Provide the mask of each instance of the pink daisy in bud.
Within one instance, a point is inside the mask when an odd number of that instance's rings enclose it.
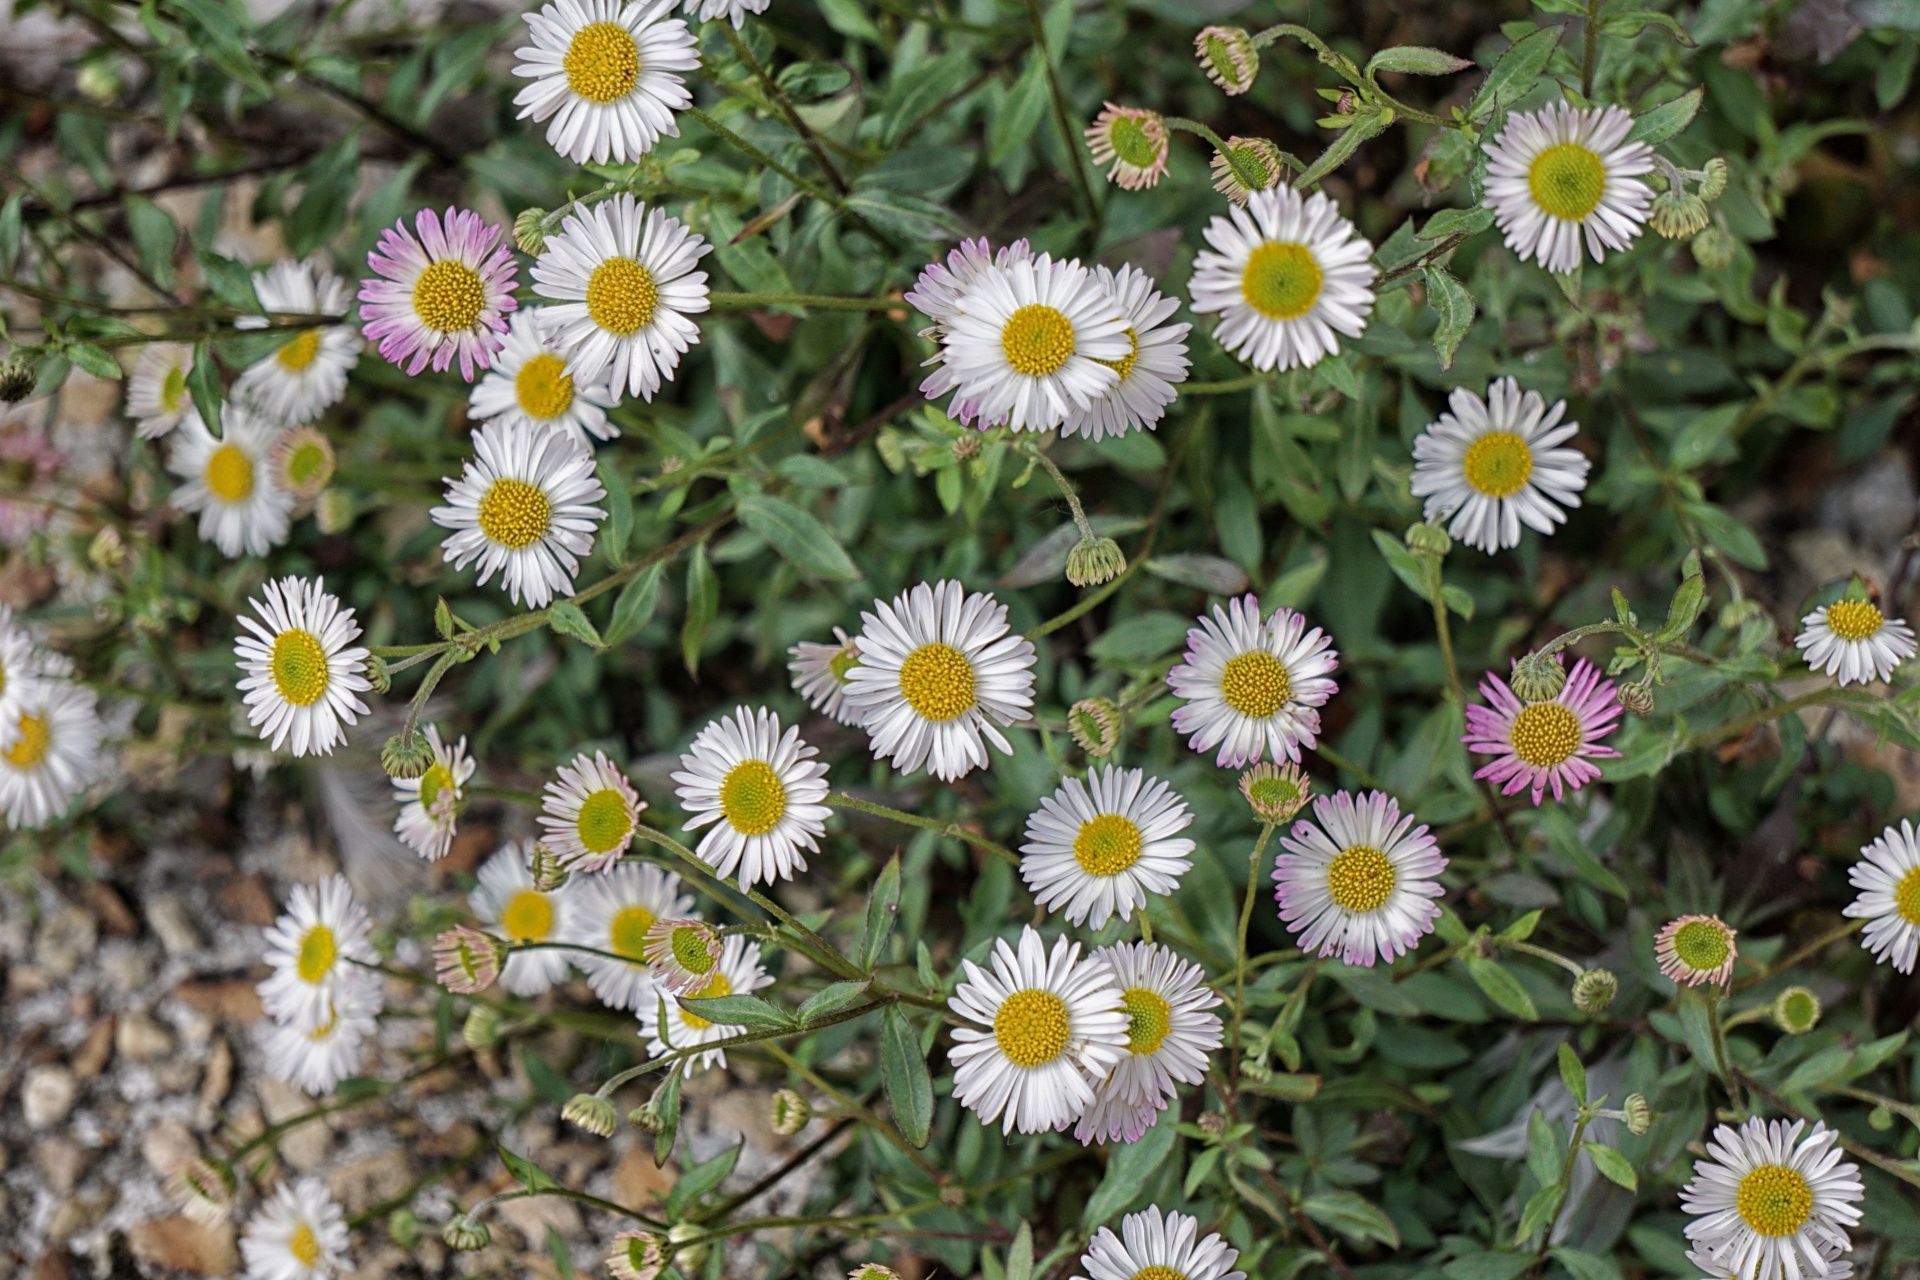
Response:
[[[1620,753],[1598,741],[1615,728],[1622,711],[1615,699],[1615,686],[1585,659],[1578,660],[1559,693],[1552,699],[1524,703],[1498,675],[1487,673],[1480,690],[1489,705],[1466,707],[1467,733],[1460,739],[1472,752],[1497,756],[1474,775],[1502,785],[1502,794],[1510,795],[1530,787],[1532,803],[1539,805],[1548,786],[1559,801],[1567,789],[1578,790],[1601,775],[1592,759],[1617,758]]]
[[[1663,974],[1678,984],[1697,986],[1708,983],[1724,985],[1729,981],[1737,956],[1736,931],[1714,915],[1687,915],[1673,920],[1661,929],[1655,939],[1655,953]]]
[[[473,926],[461,925],[445,931],[437,938],[433,950],[436,967],[436,980],[454,994],[474,994],[491,985],[498,978],[504,959],[504,944],[493,936]]]
[[[403,220],[386,230],[367,261],[378,278],[362,279],[359,294],[365,337],[376,343],[381,356],[414,376],[427,366],[442,372],[458,357],[462,377],[470,383],[500,349],[507,322],[504,317],[519,305],[513,295],[517,267],[502,228],[485,223],[477,213],[449,207],[443,216],[424,208],[414,220],[418,236],[408,233]]]
[[[1154,187],[1168,170],[1169,134],[1159,114],[1147,109],[1117,106],[1109,101],[1085,133],[1094,161],[1101,166],[1110,166],[1107,175],[1110,181],[1128,191]]]

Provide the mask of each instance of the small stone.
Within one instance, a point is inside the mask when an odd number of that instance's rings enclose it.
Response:
[[[246,977],[185,981],[173,989],[172,995],[192,1007],[211,1014],[235,1025],[248,1025],[265,1019],[265,1011],[254,982]]]
[[[542,1197],[503,1201],[496,1204],[494,1211],[525,1238],[527,1248],[544,1250],[549,1229],[556,1230],[564,1239],[580,1235],[584,1228],[582,1217],[575,1203],[553,1197]]]
[[[677,1180],[678,1172],[672,1163],[663,1168],[655,1165],[651,1142],[642,1142],[630,1147],[621,1158],[613,1172],[613,1200],[634,1212],[645,1212],[662,1202]]]
[[[231,1224],[212,1229],[183,1215],[137,1223],[128,1232],[128,1244],[135,1259],[154,1267],[170,1269],[205,1276],[227,1276],[237,1270],[240,1262]]]
[[[277,1146],[284,1161],[296,1171],[312,1172],[325,1161],[332,1134],[318,1118],[296,1127],[280,1136]],[[260,1082],[258,1091],[264,1112],[270,1123],[278,1123],[312,1108],[312,1100],[293,1084],[268,1077]]]
[[[40,994],[51,988],[54,978],[48,971],[36,965],[18,964],[8,969],[7,982],[9,995],[17,1000]]]
[[[198,1157],[200,1153],[197,1141],[189,1128],[178,1119],[165,1119],[156,1123],[141,1139],[141,1152],[149,1167],[159,1176],[166,1178]]]
[[[147,983],[153,978],[154,962],[149,949],[121,940],[115,940],[103,947],[98,954],[97,964],[107,990],[121,996],[129,996]]]
[[[92,1162],[94,1154],[69,1137],[55,1136],[36,1143],[33,1154],[35,1163],[45,1177],[47,1189],[63,1197],[71,1194],[87,1168]]]
[[[150,1062],[157,1061],[173,1053],[175,1046],[172,1034],[149,1014],[141,1011],[135,1011],[123,1015],[118,1019],[115,1031],[115,1047],[122,1058],[136,1062]]]
[[[36,1129],[45,1128],[63,1121],[71,1111],[77,1096],[77,1082],[68,1067],[55,1064],[32,1067],[26,1074],[21,1091],[23,1113],[29,1127]]]
[[[59,979],[75,972],[82,960],[94,952],[98,939],[98,931],[92,915],[76,906],[66,905],[48,914],[42,921],[34,941],[34,958],[39,966]]]
[[[70,1068],[77,1081],[86,1081],[98,1076],[110,1060],[114,1044],[115,1018],[108,1014],[94,1023],[71,1060]]]
[[[337,1168],[329,1177],[329,1189],[347,1214],[353,1215],[398,1196],[413,1182],[415,1174],[408,1150],[397,1147]]]
[[[76,1273],[70,1254],[57,1249],[51,1249],[37,1260],[28,1275],[28,1280],[72,1280],[76,1274],[87,1274],[83,1271]]]
[[[147,901],[146,910],[148,925],[169,955],[176,957],[188,956],[199,950],[202,945],[200,937],[190,919],[187,909],[178,897],[162,893]]]
[[[121,895],[107,881],[88,881],[82,888],[80,897],[93,914],[101,927],[111,934],[124,937],[134,937],[138,931],[138,922]]]
[[[232,1050],[226,1038],[215,1038],[208,1054],[198,1093],[198,1110],[196,1114],[196,1125],[202,1129],[211,1127],[219,1108],[231,1090],[233,1079],[234,1058]]]
[[[263,878],[258,875],[245,875],[231,879],[221,886],[217,893],[217,899],[223,914],[236,923],[261,927],[270,926],[277,917],[278,912]]]
[[[58,1243],[65,1241],[97,1220],[104,1208],[86,1197],[72,1197],[63,1201],[56,1207],[47,1224],[46,1235],[49,1242]]]

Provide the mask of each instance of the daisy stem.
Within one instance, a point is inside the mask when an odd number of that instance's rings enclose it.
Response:
[[[1598,43],[1598,20],[1603,0],[1587,0],[1584,35],[1584,50],[1582,70],[1582,97],[1590,101],[1593,94],[1593,86],[1597,65]]]
[[[1783,959],[1770,966],[1763,966],[1758,972],[1732,984],[1731,990],[1738,991],[1790,969],[1834,943],[1847,937],[1865,927],[1868,922],[1865,918],[1858,918],[1834,927],[1814,940],[1800,947]]]
[[[713,292],[709,294],[709,302],[714,310],[750,310],[781,306],[808,307],[819,309],[857,311],[882,311],[904,308],[905,304],[898,298],[878,298],[855,295],[823,295]]]
[[[1738,1111],[1744,1113],[1748,1110],[1741,1085],[1740,1078],[1730,1065],[1726,1046],[1723,1021],[1720,1015],[1720,1006],[1725,997],[1726,992],[1716,989],[1704,995],[1715,1060],[1718,1072],[1727,1090],[1731,1102]]]
[[[1574,961],[1548,949],[1521,940],[1509,940],[1498,943],[1500,946],[1534,956],[1562,967],[1577,978],[1586,972],[1586,968]]]
[[[844,1093],[775,1043],[769,1042],[763,1047],[770,1055],[823,1093],[845,1112],[870,1128],[912,1161],[939,1187],[952,1179],[885,1120],[857,1100]]]
[[[1431,604],[1448,687],[1448,695],[1457,708],[1464,708],[1466,700],[1457,665],[1450,629],[1449,612],[1443,589],[1443,564],[1441,556],[1430,553],[1422,557],[1428,597]]]
[[[802,1036],[827,1027],[859,1018],[898,1002],[896,993],[879,994],[869,1002],[829,1013],[807,1022],[788,1027],[748,1030],[727,1038],[694,1045],[643,1061],[612,1076],[595,1091],[595,1097],[608,1098],[622,1086],[641,1076],[659,1070],[678,1066],[682,1062],[710,1051],[758,1046],[778,1038]]]
[[[1231,1039],[1233,1048],[1232,1077],[1236,1090],[1240,1073],[1241,1045],[1245,982],[1248,966],[1248,940],[1253,904],[1259,889],[1259,875],[1263,862],[1265,849],[1275,829],[1275,823],[1265,823],[1250,855],[1247,884],[1239,921],[1235,966],[1234,1006]]]
[[[1838,691],[1832,687],[1813,689],[1802,695],[1769,705],[1710,729],[1704,730],[1689,737],[1685,744],[1686,749],[1696,749],[1740,736],[1761,725],[1825,701]]]
[[[1086,206],[1092,239],[1097,240],[1103,212],[1086,173],[1084,159],[1081,153],[1083,141],[1074,129],[1063,87],[1047,41],[1039,0],[1027,0],[1027,8],[1034,44],[1045,68],[1052,109],[1078,193]]]
[[[1092,543],[1097,537],[1089,522],[1075,490],[1065,476],[1043,449],[1033,448],[1032,455],[1053,480],[1068,504],[1073,521],[1078,528],[1084,541]]]
[[[1536,1258],[1543,1257],[1551,1245],[1555,1228],[1561,1215],[1564,1211],[1574,1166],[1579,1155],[1585,1131],[1592,1117],[1591,1113],[1583,1106],[1577,1118],[1558,1182],[1559,1194],[1553,1212],[1546,1223],[1540,1229],[1540,1239],[1535,1251]]]
[[[1213,130],[1201,122],[1179,117],[1166,116],[1161,118],[1167,127],[1193,133],[1207,141],[1227,165],[1242,188],[1248,192],[1261,191],[1266,185],[1259,174],[1250,169]]]
[[[699,107],[690,105],[683,110],[713,134],[787,180],[797,188],[831,204],[839,203],[831,194],[780,163],[752,143],[728,128]]]
[[[1007,848],[958,824],[920,816],[836,792],[825,797],[824,802],[830,806],[851,809],[934,832],[963,841],[1016,867],[1020,866],[1020,858]]]
[[[839,194],[844,197],[850,193],[849,186],[827,155],[819,137],[798,113],[790,99],[753,54],[744,40],[731,24],[718,23],[738,56],[764,88],[794,131],[798,134],[819,167]]]

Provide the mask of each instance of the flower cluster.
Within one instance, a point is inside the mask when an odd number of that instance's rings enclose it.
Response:
[[[343,877],[336,874],[313,886],[295,886],[284,914],[265,931],[266,959],[273,972],[259,986],[260,998],[273,1023],[263,1038],[268,1072],[315,1095],[331,1091],[340,1081],[361,1071],[376,1030],[376,1019],[385,1002],[370,935],[372,923]]]
[[[107,763],[102,749],[105,733],[94,692],[74,679],[72,662],[38,643],[13,616],[11,609],[0,604],[0,808],[11,830],[41,828],[61,817],[75,798],[101,777]]]

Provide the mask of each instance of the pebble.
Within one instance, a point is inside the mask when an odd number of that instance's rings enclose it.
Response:
[[[98,1076],[106,1067],[111,1057],[114,1041],[115,1020],[111,1014],[96,1021],[90,1028],[86,1037],[74,1054],[70,1065],[76,1080],[85,1081]]]
[[[34,958],[38,966],[56,978],[64,978],[75,972],[82,959],[94,953],[98,938],[98,931],[93,916],[81,908],[69,904],[47,913],[37,931],[34,943]]]
[[[115,1031],[115,1047],[122,1057],[135,1062],[150,1062],[162,1059],[173,1053],[175,1044],[172,1034],[145,1011],[135,1011],[124,1014],[118,1019]]]
[[[240,1262],[231,1224],[210,1228],[183,1215],[137,1223],[128,1231],[128,1245],[135,1259],[151,1266],[203,1276],[228,1276],[237,1269]]]
[[[399,1195],[414,1181],[415,1172],[407,1150],[397,1147],[344,1165],[333,1171],[329,1178],[329,1189],[347,1214],[356,1214]]]
[[[55,1064],[32,1067],[26,1074],[22,1087],[22,1109],[28,1126],[35,1129],[45,1128],[63,1121],[72,1110],[77,1094],[77,1082],[68,1067]]]
[[[154,1124],[141,1140],[142,1155],[150,1169],[162,1178],[171,1177],[173,1173],[199,1155],[198,1143],[190,1129],[181,1120],[165,1119]]]
[[[46,1179],[46,1185],[55,1195],[66,1196],[72,1192],[87,1168],[92,1162],[94,1154],[69,1137],[55,1136],[40,1141],[34,1148],[34,1161]]]
[[[168,954],[175,957],[191,956],[202,947],[200,935],[192,923],[187,909],[179,898],[169,893],[153,896],[146,904],[147,923]]]

